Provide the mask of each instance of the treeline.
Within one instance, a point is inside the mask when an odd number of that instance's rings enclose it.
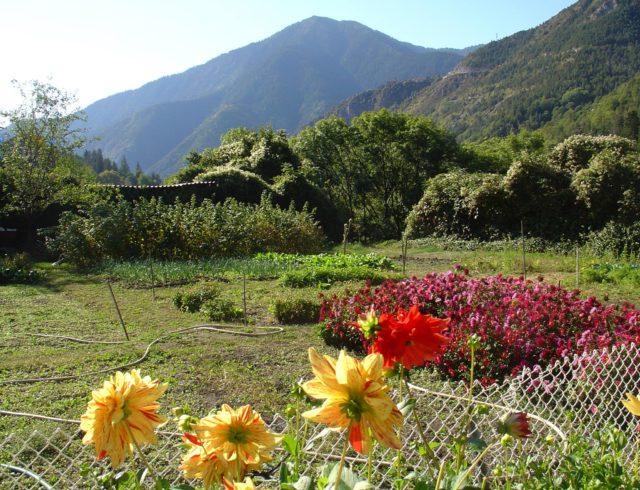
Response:
[[[485,239],[517,235],[524,221],[527,234],[551,240],[581,240],[587,234],[613,225],[632,226],[640,215],[640,164],[635,141],[618,136],[575,135],[554,146],[549,145],[541,133],[526,132],[462,145],[447,131],[435,125],[430,119],[382,110],[355,117],[350,124],[337,117],[324,118],[289,139],[285,132],[264,128],[254,131],[242,128],[233,129],[223,136],[220,146],[190,153],[184,168],[171,178],[170,182],[194,182],[217,181],[235,176],[235,191],[238,196],[248,184],[238,185],[241,180],[263,190],[276,190],[301,206],[305,202],[318,211],[317,217],[324,227],[333,225],[333,240],[344,223],[351,222],[352,236],[363,241],[397,239],[405,232],[414,237],[441,235]]]
[[[80,158],[85,163],[96,173],[96,181],[101,184],[124,185],[157,185],[161,183],[161,179],[159,175],[155,173],[148,175],[143,172],[138,162],[134,171],[132,171],[125,157],[122,157],[118,163],[110,159],[103,156],[101,148],[94,150],[85,150]]]

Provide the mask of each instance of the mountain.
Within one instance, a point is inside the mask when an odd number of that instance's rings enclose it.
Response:
[[[401,104],[424,88],[432,84],[437,79],[433,78],[426,78],[417,80],[391,81],[376,89],[365,91],[350,97],[341,103],[331,111],[332,114],[344,119],[348,122],[355,117],[365,112],[375,111],[384,108],[392,110],[397,109]]]
[[[293,132],[324,115],[341,101],[357,93],[374,88],[390,80],[404,80],[445,74],[461,61],[466,51],[449,49],[435,50],[404,43],[356,22],[312,17],[288,27],[265,40],[234,50],[184,72],[153,81],[137,89],[117,94],[98,101],[85,109],[92,135],[100,138],[93,146],[102,148],[105,156],[117,160],[123,156],[131,163],[139,162],[143,170],[167,175],[178,169],[184,156],[189,150],[218,145],[220,136],[230,128],[239,126],[254,127],[267,124]]]
[[[524,128],[532,130],[551,125],[547,133],[557,139],[588,126],[592,132],[608,133],[614,125],[593,119],[589,126],[579,118],[589,117],[590,106],[633,79],[640,71],[640,0],[580,0],[541,25],[480,47],[472,52],[451,72],[402,100],[392,99],[389,108],[431,117],[451,130],[464,140],[506,135]],[[618,112],[627,112],[624,98],[614,97],[622,106]],[[365,96],[370,100],[380,99],[379,93],[375,92]]]

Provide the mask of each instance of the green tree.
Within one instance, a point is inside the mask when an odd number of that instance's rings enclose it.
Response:
[[[66,203],[75,192],[68,192],[67,187],[78,183],[76,176],[82,174],[81,169],[75,169],[82,164],[72,155],[85,141],[77,122],[85,119],[74,107],[75,97],[45,82],[33,81],[25,86],[13,81],[22,96],[22,102],[17,109],[0,111],[0,117],[8,122],[0,154],[0,181],[3,187],[4,203],[0,213],[18,215],[24,219],[25,246],[30,249],[35,243],[34,219],[53,203]]]

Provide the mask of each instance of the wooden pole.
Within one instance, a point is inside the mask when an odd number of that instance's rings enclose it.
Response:
[[[526,261],[525,242],[524,229],[523,220],[521,220],[521,230],[522,252],[522,257],[523,277],[525,281],[526,279]]]
[[[154,302],[156,301],[155,284],[155,278],[153,266],[153,260],[151,260],[150,263],[151,284],[152,292],[152,297]]]
[[[246,271],[243,270],[243,322],[246,329],[247,326],[247,315],[246,294]]]
[[[576,278],[575,280],[576,284],[576,288],[580,287],[579,286],[580,268],[580,256],[579,247],[576,247]]]
[[[108,279],[107,283],[113,302],[115,308],[126,338],[128,342],[130,339],[124,322],[121,313],[116,299],[111,285],[111,283]]]
[[[347,246],[348,238],[349,235],[352,222],[352,219],[349,219],[347,223],[344,224],[343,239],[343,252],[342,250],[343,255],[346,255]]]

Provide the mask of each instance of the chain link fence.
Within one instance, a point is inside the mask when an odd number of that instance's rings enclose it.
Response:
[[[576,434],[588,439],[596,431],[613,424],[633,439],[637,436],[637,423],[621,402],[627,392],[640,393],[640,378],[637,371],[640,349],[632,344],[569,358],[543,369],[537,368],[523,371],[519,376],[503,383],[484,387],[476,383],[473,392],[473,405],[486,405],[487,415],[476,415],[470,425],[470,436],[490,442],[497,437],[495,429],[499,417],[510,410],[530,413],[533,436],[512,450],[530,457],[556,457],[557,446],[542,443],[549,434],[559,441],[569,434]],[[22,417],[21,423],[34,424],[34,430],[27,437],[10,434],[0,438],[0,490],[22,490],[48,488],[75,489],[94,488],[98,485],[94,475],[110,471],[107,463],[95,461],[92,449],[81,445],[82,434],[76,421],[50,420]],[[441,382],[424,374],[414,378],[410,395],[416,399],[415,413],[424,432],[424,439],[433,443],[437,459],[451,458],[450,444],[461,435],[461,422],[468,409],[469,399],[468,387],[463,384]],[[304,458],[300,473],[312,476],[319,466],[340,460],[343,443],[341,435],[314,424],[293,424],[278,415],[268,423],[272,431],[295,433],[298,425],[297,437],[304,441]],[[157,446],[145,448],[148,459],[164,478],[175,483],[184,482],[178,468],[182,451],[180,433],[161,432]],[[419,475],[434,471],[434,462],[425,457],[421,448],[423,440],[412,414],[405,422],[401,436],[405,444],[402,454],[404,466]],[[396,451],[388,450],[377,445],[373,455],[373,480],[377,488],[389,488],[396,475]],[[476,477],[480,478],[495,462],[504,459],[503,449],[498,445],[493,453],[488,454]],[[348,462],[358,474],[366,474],[366,459],[349,452]],[[273,483],[265,482],[263,488],[277,488],[276,479],[279,468],[273,467]],[[627,458],[632,461],[633,455],[630,451]],[[0,416],[14,416],[0,412]]]

